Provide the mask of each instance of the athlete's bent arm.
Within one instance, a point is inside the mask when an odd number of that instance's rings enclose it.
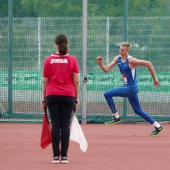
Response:
[[[111,63],[107,65],[108,66],[103,65],[102,60],[103,60],[101,56],[100,56],[98,57],[97,58],[97,62],[101,69],[106,73],[110,71],[116,64],[119,56],[117,56],[113,59]]]
[[[132,58],[130,61],[130,62],[134,68],[135,67],[138,65],[144,66],[148,67],[149,71],[151,72],[152,78],[154,82],[154,84],[156,87],[160,87],[161,85],[159,81],[158,81],[156,77],[155,70],[151,62],[144,60],[139,60],[135,58]]]

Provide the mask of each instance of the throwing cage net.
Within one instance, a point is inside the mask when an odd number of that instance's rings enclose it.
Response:
[[[142,108],[159,121],[168,121],[170,118],[170,72],[169,47],[170,37],[169,33],[170,27],[169,23],[170,17],[170,10],[169,12],[170,2],[167,0],[149,0],[144,2],[141,0],[136,1],[120,0],[87,0],[87,60],[83,61],[82,55],[83,47],[83,1],[77,0],[60,0],[62,1],[51,0],[47,1],[43,0],[10,0],[1,0],[0,3],[0,117],[0,122],[16,122],[37,123],[42,121],[43,111],[40,104],[42,97],[42,68],[44,59],[52,53],[56,51],[53,41],[57,34],[63,33],[67,35],[69,40],[69,53],[77,57],[80,67],[80,73],[81,87],[80,100],[81,104],[77,112],[80,121],[83,107],[87,107],[87,123],[102,123],[111,116],[111,112],[104,98],[103,93],[107,90],[118,87],[123,86],[123,82],[117,67],[108,73],[102,72],[96,62],[96,56],[102,56],[106,65],[112,61],[113,57],[119,54],[119,49],[121,41],[128,41],[131,45],[130,55],[139,59],[151,61],[155,69],[158,79],[163,85],[159,88],[154,87],[151,75],[147,68],[141,66],[137,67],[137,77],[139,88],[139,96]],[[125,123],[130,122],[143,121],[133,111],[126,98],[115,97],[114,99],[118,110]],[[86,85],[87,103],[84,103],[82,92],[83,76],[82,78],[83,66],[83,62],[86,62],[87,71],[86,75],[88,80]]]

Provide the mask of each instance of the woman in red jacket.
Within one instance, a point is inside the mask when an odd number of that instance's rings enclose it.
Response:
[[[52,126],[52,138],[53,158],[52,163],[68,163],[67,154],[69,143],[70,129],[69,129],[71,117],[74,107],[77,109],[79,104],[79,87],[80,89],[79,80],[79,66],[76,58],[68,53],[68,42],[67,37],[63,34],[61,34],[56,37],[55,41],[56,47],[58,52],[52,54],[46,58],[44,62],[43,75],[43,100],[42,98],[43,107],[47,106],[49,110]],[[61,143],[61,150],[60,147],[60,141]],[[61,155],[61,160],[59,159]]]

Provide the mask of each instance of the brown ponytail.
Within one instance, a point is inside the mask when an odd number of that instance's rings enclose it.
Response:
[[[58,45],[58,52],[62,55],[64,55],[68,53],[68,40],[66,36],[67,35],[61,34],[59,35],[55,38],[55,44]]]

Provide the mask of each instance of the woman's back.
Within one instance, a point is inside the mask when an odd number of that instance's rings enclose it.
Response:
[[[79,73],[79,69],[77,60],[75,57],[68,54],[60,56],[62,55],[54,53],[45,59],[44,64],[44,69],[43,78],[47,78],[48,80],[47,88],[46,91],[46,95],[58,95],[71,96],[75,97],[75,89],[72,77],[73,74],[77,74]]]

